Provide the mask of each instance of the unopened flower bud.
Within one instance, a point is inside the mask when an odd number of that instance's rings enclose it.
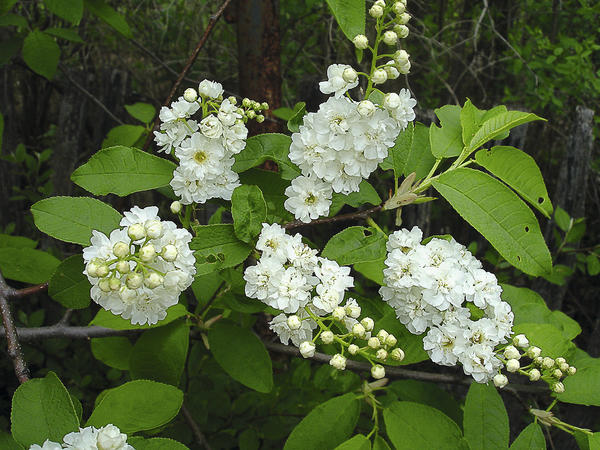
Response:
[[[387,74],[385,70],[383,69],[377,69],[373,72],[372,79],[372,80],[374,84],[381,84],[385,83],[386,80],[387,82]]]
[[[370,348],[375,349],[377,349],[382,345],[377,337],[372,337],[368,339],[367,343]]]
[[[109,286],[111,290],[118,290],[121,286],[121,280],[115,277],[111,277],[109,280]]]
[[[250,110],[246,112],[246,116],[250,119],[254,119],[256,116],[256,115],[255,111],[251,110]]]
[[[137,295],[136,291],[128,288],[124,286],[124,287],[120,289],[119,293],[119,297],[126,303],[129,303],[133,301],[137,296]]]
[[[541,354],[541,349],[538,347],[532,346],[528,348],[526,353],[529,358],[534,359],[540,356]]]
[[[252,101],[248,98],[243,98],[242,101],[242,106],[246,108],[247,108],[251,107],[252,103]]]
[[[142,247],[141,247],[139,251],[139,255],[140,259],[144,262],[149,262],[153,261],[156,256],[156,254],[155,247],[151,244],[147,244]]]
[[[333,309],[332,316],[337,320],[343,320],[346,316],[346,312],[344,308],[339,306]]]
[[[562,382],[557,382],[552,386],[552,390],[556,393],[563,393],[565,390],[564,386]]]
[[[529,342],[527,338],[524,334],[517,334],[513,339],[513,343],[516,347],[525,348],[529,346]]]
[[[334,333],[329,330],[325,330],[327,331],[322,332],[321,336],[320,336],[323,343],[326,344],[331,344],[334,340]]]
[[[116,268],[119,273],[124,274],[130,272],[130,265],[128,261],[118,261],[116,264]]]
[[[359,34],[354,37],[352,41],[356,48],[362,50],[367,49],[368,47],[368,39],[365,35],[361,34]]]
[[[577,371],[576,367],[572,366],[569,366],[567,370],[567,374],[570,375],[575,375],[575,374]]]
[[[343,71],[342,76],[343,80],[347,82],[348,83],[353,83],[358,79],[358,75],[356,71],[351,67],[348,67]]]
[[[496,374],[493,378],[494,385],[499,388],[504,388],[508,383],[508,379],[505,375],[501,374]]]
[[[316,347],[314,343],[311,341],[305,341],[300,344],[300,345],[299,349],[301,354],[304,358],[309,358],[314,356]]]
[[[182,209],[182,205],[181,202],[177,201],[173,201],[170,206],[170,209],[173,214],[178,214],[180,213]]]
[[[566,362],[565,358],[561,357],[559,357],[555,359],[555,362],[557,366],[561,366],[559,365],[562,364]]]
[[[153,272],[144,278],[144,282],[145,286],[151,289],[154,289],[159,286],[162,285],[164,280],[162,276],[155,272]]]
[[[262,102],[261,105],[260,104],[262,110],[268,110],[269,108],[269,104],[266,102]]]
[[[142,286],[143,282],[143,277],[141,274],[137,273],[133,272],[135,273],[129,273],[126,277],[126,284],[129,289],[136,289]]]
[[[376,4],[374,4],[369,10],[369,15],[374,18],[379,18],[383,16],[383,8],[380,6]]]
[[[398,15],[402,14],[405,12],[406,6],[403,2],[399,1],[398,1],[394,3],[393,7],[393,11]]]
[[[387,108],[388,109],[393,110],[397,109],[400,105],[402,101],[397,93],[387,93],[384,97],[383,106]]]
[[[404,351],[403,350],[399,348],[396,348],[392,350],[390,355],[392,359],[396,360],[397,361],[401,361],[404,359],[405,355]]]
[[[385,8],[386,4],[385,5],[385,0],[376,0],[374,3],[374,5],[377,5],[383,8]]]
[[[236,105],[237,103],[237,98],[234,96],[229,96],[228,98],[229,102],[233,105]]]
[[[359,347],[358,346],[354,344],[350,344],[348,348],[348,352],[353,355],[354,355],[359,351]]]
[[[509,359],[506,363],[506,367],[507,371],[513,373],[519,370],[520,368],[520,364],[518,360],[516,359]]]
[[[405,50],[401,49],[399,50],[398,50],[394,53],[393,58],[396,63],[396,64],[401,65],[405,63],[409,60],[410,56]]]
[[[371,374],[373,378],[378,379],[385,377],[385,371],[384,367],[378,364],[371,367]]]
[[[505,348],[504,353],[504,357],[507,359],[520,359],[521,355],[517,348],[511,345],[510,345]]]
[[[348,305],[345,307],[346,313],[347,315],[352,318],[357,319],[360,315],[361,314],[361,310],[360,306],[356,305]]]
[[[411,19],[411,15],[405,12],[403,13],[398,15],[396,20],[397,20],[398,23],[402,25],[406,25],[410,20]]]
[[[287,321],[288,327],[292,330],[296,330],[300,329],[301,325],[301,321],[299,317],[296,315],[292,315],[288,317]]]
[[[165,260],[170,262],[175,261],[178,255],[178,251],[176,247],[172,244],[166,244],[168,245],[164,246],[161,252],[161,255]]]
[[[109,271],[109,269],[108,265],[104,263],[105,264],[102,264],[98,265],[96,272],[98,278],[102,278],[108,275]]]
[[[118,241],[113,247],[113,254],[118,258],[123,258],[128,255],[129,255],[130,250],[130,246],[126,243],[122,241]]]
[[[87,273],[90,277],[98,277],[97,272],[99,265],[95,260],[93,260],[88,263],[86,267]]]
[[[372,318],[368,317],[366,317],[362,319],[360,323],[361,323],[366,331],[372,331],[374,326],[374,322]]]
[[[376,358],[380,360],[384,360],[387,358],[388,354],[386,350],[384,349],[379,349],[376,353]]]
[[[385,341],[385,345],[392,347],[396,345],[397,344],[397,340],[395,336],[393,334],[389,334],[386,338]]]
[[[163,226],[160,220],[150,220],[145,223],[146,236],[153,239],[161,237],[163,233]]]
[[[252,100],[251,103],[252,103],[251,105],[252,109],[256,110],[260,110],[261,104],[258,102],[254,100]]]
[[[396,79],[400,76],[400,72],[398,70],[395,66],[395,62],[393,61],[388,61],[384,67],[383,68],[386,72],[388,79]]]
[[[560,369],[556,368],[558,369],[554,369],[552,373],[552,376],[558,379],[562,378],[563,374],[563,373]]]
[[[537,357],[535,357],[533,361],[536,365],[542,366],[545,359],[540,356]]]
[[[569,364],[565,362],[562,363],[558,365],[559,369],[564,372],[567,372],[569,367]]]
[[[543,360],[542,364],[544,368],[550,369],[551,368],[554,366],[555,362],[552,358],[548,357],[544,357]]]
[[[345,370],[346,366],[346,358],[340,354],[335,354],[331,359],[329,363],[332,366],[339,370]]]
[[[109,279],[105,278],[99,281],[98,286],[103,292],[109,292],[111,291]]]
[[[187,88],[184,92],[183,96],[186,101],[191,103],[196,101],[198,97],[198,95],[197,91],[193,88]]]
[[[529,371],[529,380],[533,382],[537,381],[541,378],[541,374],[539,370],[534,368]]]
[[[146,232],[144,227],[141,223],[137,223],[129,226],[127,231],[128,235],[133,241],[137,241],[142,239],[146,237]]]
[[[364,338],[366,334],[366,331],[364,326],[360,323],[357,323],[353,325],[352,331],[353,335],[359,338]]]
[[[406,25],[396,24],[394,27],[394,32],[397,34],[398,38],[403,39],[407,38],[409,34],[409,29]]]
[[[383,42],[388,45],[393,45],[397,44],[398,36],[394,31],[389,30],[383,33]]]
[[[257,115],[255,119],[257,122],[258,123],[263,123],[265,119],[265,116],[261,114],[260,114],[258,115]]]
[[[375,112],[376,108],[374,104],[371,101],[367,100],[363,100],[358,104],[357,109],[358,113],[363,117],[369,117]]]
[[[385,344],[385,341],[389,334],[385,329],[381,329],[377,334],[377,337],[380,341],[382,345]]]

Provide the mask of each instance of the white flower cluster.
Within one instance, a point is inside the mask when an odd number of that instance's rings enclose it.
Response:
[[[422,233],[418,226],[409,231],[404,229],[391,234],[387,244],[388,254],[385,263],[387,267],[384,271],[384,285],[380,290],[381,297],[393,307],[399,320],[414,334],[420,334],[429,329],[423,340],[425,349],[434,363],[451,366],[460,362],[465,373],[481,383],[489,381],[498,372],[503,363],[496,357],[494,349],[498,344],[505,343],[512,332],[513,314],[509,304],[501,300],[501,289],[494,275],[482,269],[481,263],[462,245],[453,240],[433,238],[425,245],[421,245]],[[481,311],[482,317],[477,320],[472,319],[470,310],[464,303],[469,302]]]
[[[407,90],[402,89],[399,94],[387,94],[381,107],[368,100],[356,102],[342,95],[358,83],[356,72],[349,66],[335,64],[328,69],[328,80],[320,84],[321,92],[336,94],[320,106],[318,112],[306,114],[298,132],[293,134],[289,154],[290,159],[301,169],[302,175],[293,180],[285,193],[288,198],[284,204],[286,209],[294,214],[297,219],[306,222],[328,213],[333,192],[344,194],[358,191],[360,182],[369,176],[388,155],[388,149],[393,146],[398,135],[415,117],[413,109],[416,103]]]
[[[154,324],[165,318],[167,308],[178,303],[180,293],[192,283],[195,272],[195,258],[189,246],[192,236],[187,230],[178,228],[172,221],[162,221],[158,216],[158,208],[154,206],[141,209],[135,205],[130,211],[125,212],[120,224],[122,228],[113,230],[108,237],[94,229],[90,246],[83,249],[83,256],[86,266],[84,272],[92,285],[91,298],[104,308],[136,324]]]
[[[300,233],[292,236],[286,234],[284,229],[277,224],[264,224],[256,247],[262,254],[256,265],[247,268],[244,274],[246,296],[260,300],[269,306],[284,311],[270,322],[270,328],[278,334],[282,343],[287,344],[290,339],[294,345],[299,346],[303,342],[312,340],[312,330],[318,326],[305,309],[307,306],[314,315],[321,316],[332,313],[344,299],[346,289],[353,286],[353,278],[349,275],[350,267],[339,266],[336,262],[317,256],[317,251],[302,243]],[[346,306],[356,312],[353,304],[358,308],[357,318],[361,311],[354,299],[348,299]],[[355,318],[348,317],[347,324],[350,328],[357,322]]]
[[[109,424],[98,429],[92,426],[84,428],[80,428],[79,432],[73,432],[64,436],[62,445],[48,440],[45,441],[42,446],[34,444],[29,447],[29,450],[61,450],[65,449],[78,450],[136,450],[131,445],[127,444],[127,435],[120,432],[119,428],[111,424]]]
[[[221,198],[229,200],[234,189],[240,185],[238,175],[230,169],[234,163],[233,156],[245,148],[248,131],[244,123],[246,113],[242,108],[238,108],[234,97],[223,99],[223,89],[222,84],[204,79],[199,86],[198,92],[190,88],[176,101],[171,104],[171,108],[163,107],[159,115],[161,122],[160,131],[155,131],[155,141],[161,147],[159,151],[169,153],[173,150],[176,157],[179,161],[179,165],[174,171],[171,185],[176,195],[180,197],[182,204],[203,203],[212,198]],[[190,118],[200,109],[204,117],[198,122]]]

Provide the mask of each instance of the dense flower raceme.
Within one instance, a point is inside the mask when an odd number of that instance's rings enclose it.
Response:
[[[463,246],[455,241],[433,238],[426,245],[421,245],[422,231],[415,226],[411,231],[404,229],[390,235],[387,245],[388,254],[385,262],[384,279],[385,286],[380,289],[381,297],[395,309],[398,319],[414,334],[427,333],[423,340],[425,349],[434,363],[451,366],[461,362],[465,374],[470,375],[478,382],[487,382],[498,373],[503,364],[493,351],[496,346],[505,343],[512,332],[513,314],[509,304],[501,300],[501,289],[494,275],[482,269],[481,263]],[[482,317],[478,320],[473,320],[465,302],[469,302],[481,311]]]
[[[393,146],[398,135],[415,117],[413,109],[417,103],[406,89],[386,95],[382,106],[378,106],[368,100],[357,102],[342,96],[348,89],[356,85],[357,81],[352,81],[357,74],[351,67],[337,64],[328,69],[329,80],[320,84],[322,92],[336,94],[321,105],[317,112],[306,114],[298,132],[293,134],[289,155],[291,161],[298,165],[302,172],[301,176],[292,181],[292,185],[286,189],[285,208],[294,214],[297,219],[306,222],[327,214],[330,205],[333,192],[344,194],[358,191],[360,182],[368,177],[388,155],[388,149]],[[346,77],[349,71],[354,77]]]
[[[28,450],[61,450],[65,449],[78,450],[136,450],[131,445],[127,444],[127,435],[120,432],[119,428],[111,424],[109,424],[98,429],[93,427],[80,428],[79,432],[73,432],[64,436],[62,445],[48,440],[45,441],[42,446],[35,444],[30,446]]]
[[[255,112],[268,107],[246,99],[244,107],[237,107],[235,97],[223,99],[223,88],[220,83],[204,80],[200,84],[197,92],[191,88],[186,91],[183,97],[172,103],[170,108],[162,107],[159,116],[161,122],[160,131],[155,131],[155,141],[159,147],[159,152],[174,153],[180,165],[175,169],[171,183],[172,188],[183,204],[203,203],[212,198],[219,198],[230,200],[233,190],[240,185],[238,174],[231,170],[234,162],[233,156],[245,148],[248,131],[244,123],[249,118],[265,119],[260,115]],[[191,118],[200,111],[202,115],[199,121]]]
[[[154,324],[165,318],[167,308],[178,303],[180,293],[192,283],[195,272],[195,259],[189,246],[192,236],[187,230],[177,228],[173,222],[161,220],[158,216],[158,208],[154,206],[142,208],[136,206],[126,213],[120,223],[122,228],[113,230],[108,237],[94,229],[90,246],[83,249],[83,255],[86,267],[84,272],[92,285],[90,297],[104,308],[136,324]]]

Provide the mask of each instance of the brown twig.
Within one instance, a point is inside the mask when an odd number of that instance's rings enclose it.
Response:
[[[198,56],[200,51],[203,47],[216,23],[232,0],[225,0],[217,12],[210,17],[208,24],[196,47],[189,58],[181,73],[180,73],[163,105],[168,106],[184,78],[191,68]],[[149,133],[144,146],[145,151],[151,143],[153,134]],[[154,130],[156,123],[156,119],[151,129]]]
[[[344,214],[332,217],[317,219],[307,223],[298,220],[284,224],[282,228],[288,229],[306,226],[316,225],[326,223],[332,223],[340,221],[345,221],[357,219],[366,217],[381,210],[383,206],[379,205],[366,210],[362,210],[351,213]]]
[[[12,298],[20,298],[46,291],[48,287],[48,282],[44,283],[17,290],[13,290],[15,291],[9,296]]]
[[[9,357],[12,359],[15,372],[17,378],[21,384],[29,380],[29,371],[26,364],[19,341],[17,332],[9,306],[8,299],[14,295],[16,291],[7,285],[1,273],[0,274],[0,312],[2,316],[3,326],[3,332],[7,340],[7,349]]]
[[[119,336],[124,336],[136,334],[145,330],[139,329],[118,330],[97,326],[67,326],[60,323],[50,326],[31,328],[16,328],[16,333],[19,339],[24,342],[45,339],[61,338],[76,339],[84,339]],[[0,332],[4,332],[4,328],[0,328]]]
[[[191,414],[191,413],[184,404],[181,405],[181,411],[184,417],[191,429],[195,437],[197,442],[201,447],[206,449],[211,450],[211,448],[206,438],[200,429],[198,425]]]

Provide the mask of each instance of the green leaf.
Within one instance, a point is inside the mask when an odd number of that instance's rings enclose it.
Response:
[[[36,284],[48,281],[61,262],[52,255],[42,251],[29,248],[7,248],[0,248],[0,270],[5,278],[26,283]]]
[[[332,203],[330,207],[329,214],[330,217],[337,214],[345,204],[347,204],[355,208],[368,203],[372,205],[378,205],[381,203],[381,199],[374,187],[366,180],[362,180],[359,186],[359,191],[344,195],[338,193],[334,193],[332,199]]]
[[[75,29],[61,28],[51,27],[53,28],[48,28],[44,30],[44,33],[72,42],[79,43],[84,43],[83,39],[79,35]]]
[[[75,25],[78,25],[83,15],[83,0],[44,0],[45,5],[51,12]]]
[[[294,114],[294,112],[291,108],[287,107],[281,107],[271,111],[274,116],[287,122]]]
[[[540,426],[536,423],[531,423],[520,433],[510,447],[510,450],[535,450],[546,449],[546,444],[544,436]]]
[[[498,449],[507,448],[509,443],[509,424],[508,415],[502,399],[494,386],[476,383],[472,383],[470,387],[465,401],[463,425],[465,438],[470,446],[471,450],[484,450],[494,448]]]
[[[17,248],[29,248],[34,249],[37,245],[37,241],[21,236],[16,236],[5,234],[0,234],[0,248],[8,247]]]
[[[566,390],[562,393],[557,395],[558,400],[562,402],[572,403],[591,406],[600,406],[600,364],[597,364],[582,368],[577,366],[577,372],[573,375],[567,377],[562,381]]]
[[[366,21],[365,4],[364,0],[326,0],[339,26],[348,39],[351,40],[358,34],[365,34],[365,25]]]
[[[118,146],[133,147],[140,138],[147,130],[142,126],[136,125],[128,125],[126,124],[117,126],[111,129],[102,143],[102,148],[104,149],[109,147]]]
[[[360,406],[355,394],[348,393],[344,395],[332,398],[317,406],[293,429],[284,446],[284,450],[327,449],[334,448],[348,439],[355,427],[359,416]]]
[[[469,144],[475,134],[480,128],[482,123],[501,113],[507,112],[507,109],[503,104],[489,110],[480,110],[472,104],[468,98],[461,110],[460,116],[462,131],[462,139],[465,146]],[[502,134],[497,137],[499,139],[503,139],[507,137],[509,133]]]
[[[445,449],[452,450],[463,448],[462,433],[455,422],[438,410],[422,404],[410,402],[395,402],[383,410],[383,414],[388,437],[397,450],[430,449],[441,450]]]
[[[18,53],[22,46],[23,42],[23,38],[16,36],[12,36],[0,42],[0,67],[4,65],[14,57]]]
[[[35,30],[30,32],[23,42],[22,55],[25,62],[31,70],[49,80],[53,78],[56,72],[61,52],[59,47],[53,38],[39,30]]]
[[[149,379],[177,386],[183,372],[189,345],[189,326],[182,321],[177,321],[164,326],[144,332],[134,345],[130,359],[130,372],[132,379]]]
[[[13,6],[17,3],[18,0],[0,0],[0,14],[4,14],[11,10]]]
[[[252,244],[255,239],[259,234],[262,228],[262,223],[266,222],[267,212],[267,206],[261,190],[259,187],[252,185],[242,185],[234,189],[231,200],[232,203],[231,212],[233,218],[235,235],[241,240],[247,243]]]
[[[172,306],[167,309],[167,315],[164,319],[153,325],[143,324],[145,325],[134,325],[128,320],[116,315],[105,309],[100,309],[89,325],[94,325],[117,330],[148,329],[160,327],[168,324],[181,317],[186,316],[188,312],[183,304],[179,303]]]
[[[475,155],[476,162],[497,177],[513,189],[530,204],[548,218],[552,215],[553,208],[547,192],[545,184],[540,170],[533,158],[520,150],[509,146],[496,146],[489,150],[480,150]]]
[[[571,345],[570,339],[566,338],[560,329],[551,324],[535,323],[522,323],[513,327],[514,334],[522,333],[526,335],[531,345],[535,345],[543,349],[544,356],[548,356],[553,358],[564,357],[570,349]]]
[[[82,255],[78,254],[70,257],[61,262],[52,276],[49,282],[48,293],[53,299],[67,308],[76,309],[86,308],[90,303],[90,284],[87,278],[83,273],[85,267]]]
[[[13,438],[19,443],[28,448],[33,444],[42,445],[46,439],[57,442],[62,442],[63,436],[74,431],[78,431],[79,423],[77,415],[69,393],[54,372],[50,372],[43,378],[32,379],[19,386],[15,392],[12,400],[11,423],[11,430]]]
[[[502,183],[483,172],[466,168],[459,168],[442,174],[433,184],[435,188],[465,220],[484,236],[509,263],[526,273],[535,276],[550,272],[552,261],[547,247],[534,214],[517,195]]]
[[[37,202],[31,208],[35,224],[39,230],[59,240],[78,244],[89,247],[92,230],[97,230],[108,236],[112,230],[117,229],[122,216],[110,206],[96,199],[85,197],[62,197],[58,196],[45,199]]]
[[[238,446],[240,450],[258,450],[260,447],[260,443],[259,436],[256,430],[252,428],[248,428],[241,432],[238,438]]]
[[[295,105],[291,115],[287,122],[287,127],[290,132],[294,133],[299,132],[299,127],[303,122],[304,116],[306,113],[306,106],[305,102],[300,102]]]
[[[429,136],[432,154],[438,159],[451,157],[460,155],[463,149],[462,138],[462,130],[460,120],[460,116],[461,110],[460,106],[454,105],[447,105],[434,110],[440,122],[441,128],[432,123],[429,130]]]
[[[351,438],[336,447],[335,446],[335,450],[371,450],[371,444],[369,439],[365,436],[361,434],[357,434]]]
[[[385,440],[381,435],[377,435],[374,440],[372,449],[375,450],[391,450],[391,448]]]
[[[388,170],[393,169],[396,178],[400,178],[405,172],[405,167],[411,152],[415,126],[413,122],[411,122],[404,131],[401,132],[398,136],[393,147],[388,150],[388,155],[380,165],[383,170]]]
[[[537,120],[545,120],[532,113],[528,113],[519,111],[508,111],[500,113],[485,121],[475,133],[468,146],[468,154],[477,149],[487,142],[498,137],[504,133],[517,126],[525,123]]]
[[[280,174],[276,172],[258,169],[254,168],[240,174],[240,182],[243,184],[258,186],[261,190],[267,206],[267,217],[266,221],[270,223],[280,222],[287,222],[293,220],[294,216],[284,208],[284,203],[287,198],[284,192],[291,182],[282,179]]]
[[[117,336],[115,337],[95,338],[91,339],[91,351],[95,358],[110,367],[121,370],[129,370],[129,360],[133,346],[127,337]]]
[[[0,27],[11,26],[15,26],[23,28],[26,28],[28,25],[27,19],[20,15],[10,13],[0,16]]]
[[[273,389],[273,375],[271,359],[265,348],[264,344],[248,329],[242,328],[227,320],[220,320],[209,329],[208,336],[211,351],[217,362],[231,377],[246,386],[259,392],[267,393]]]
[[[103,392],[100,399],[85,426],[94,426],[98,428],[111,423],[116,426],[124,433],[128,434],[156,428],[166,424],[176,417],[183,402],[183,392],[172,386],[148,380],[134,380],[113,389]]]
[[[232,168],[235,172],[243,172],[251,168],[258,166],[268,160],[274,161],[278,164],[282,179],[291,180],[300,175],[300,170],[289,160],[288,153],[291,142],[291,138],[287,135],[275,133],[269,133],[251,137],[247,140],[245,148],[235,156],[235,162]]]
[[[155,438],[145,439],[139,436],[128,437],[127,443],[137,450],[189,450],[189,448],[183,444],[179,442],[169,438]]]
[[[194,227],[195,236],[190,243],[190,248],[195,252],[197,275],[203,275],[218,270],[235,266],[243,262],[248,256],[252,250],[251,246],[239,240],[235,234],[233,224],[217,224],[213,225],[202,225]]]
[[[408,380],[398,380],[394,381],[389,384],[389,390],[398,396],[398,400],[407,401],[428,405],[439,410],[448,416],[460,426],[463,420],[463,413],[460,404],[446,391],[433,383],[406,379]]]
[[[557,225],[562,231],[567,232],[572,226],[572,220],[568,213],[564,209],[557,205],[554,215],[554,219]]]
[[[17,443],[14,439],[11,434],[4,431],[0,431],[0,448],[10,450],[23,450],[26,448],[21,445]]]
[[[376,260],[360,263],[354,264],[353,268],[367,278],[372,281],[380,285],[383,285],[383,271],[386,267],[384,262],[387,257],[383,257]]]
[[[101,0],[85,0],[85,7],[92,13],[125,37],[129,39],[133,38],[133,35],[129,26],[123,16],[117,13],[116,11]]]
[[[433,166],[435,162],[435,158],[431,152],[431,146],[429,138],[429,128],[422,124],[417,122],[415,125],[414,132],[411,144],[410,151],[406,157],[406,161],[403,172],[405,176],[413,172],[416,172],[416,179],[421,179],[425,177]]]
[[[600,272],[600,259],[594,254],[589,254],[586,258],[587,270],[589,275],[591,276],[595,276],[599,274]]]
[[[374,228],[368,227],[354,226],[346,229],[332,237],[328,242],[322,252],[323,257],[334,260],[341,265],[349,265],[357,263],[376,260],[381,258],[386,255],[386,236]]]
[[[96,195],[105,195],[111,193],[121,196],[125,196],[135,192],[144,191],[168,185],[172,178],[172,174],[177,166],[172,162],[135,148],[117,146],[101,150],[92,156],[90,160],[75,170],[71,176],[72,181],[83,188]]]
[[[156,114],[156,110],[154,106],[148,103],[137,102],[131,105],[125,105],[125,108],[130,115],[134,118],[140,121],[145,124],[149,124],[153,119]]]

